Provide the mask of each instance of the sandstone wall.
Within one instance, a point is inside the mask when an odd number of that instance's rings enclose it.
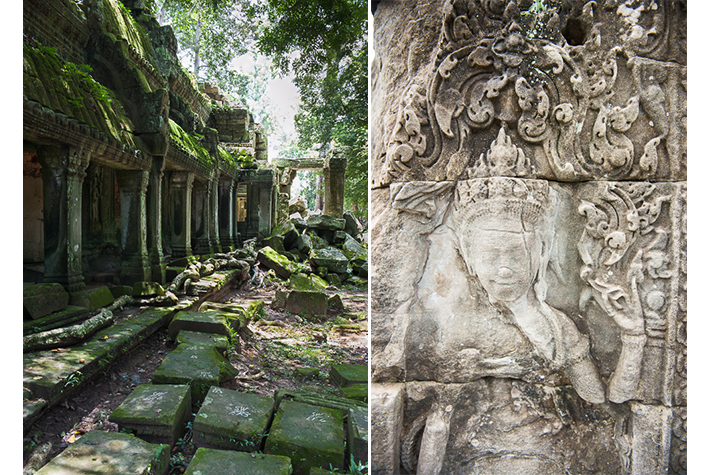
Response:
[[[686,139],[687,79],[684,1],[602,1],[448,0],[435,2],[379,2],[374,15],[375,59],[372,72],[372,263],[374,274],[372,294],[373,408],[373,473],[527,473],[686,473]]]

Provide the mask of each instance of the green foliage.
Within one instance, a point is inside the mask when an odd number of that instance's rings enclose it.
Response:
[[[78,386],[83,380],[83,375],[81,371],[76,371],[68,376],[65,381],[65,387],[69,386],[72,387]]]
[[[367,2],[363,0],[268,0],[246,10],[259,25],[257,45],[261,53],[272,56],[276,69],[283,74],[293,71],[294,82],[299,89],[302,102],[296,121],[300,147],[307,150],[315,147],[326,151],[332,144],[348,146],[348,169],[346,173],[345,203],[348,208],[353,208],[361,216],[367,216],[367,45],[366,36]]]

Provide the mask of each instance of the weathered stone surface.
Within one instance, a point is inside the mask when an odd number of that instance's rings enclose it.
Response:
[[[331,367],[330,376],[338,385],[347,386],[357,383],[368,383],[368,365],[352,365],[344,364],[342,365],[334,365]]]
[[[283,236],[271,236],[264,239],[263,244],[271,248],[277,252],[283,254],[286,250],[284,245],[284,241]]]
[[[328,285],[328,283],[318,276],[312,274],[308,275],[302,274],[292,274],[289,279],[288,287],[294,290],[312,290],[319,291],[325,289]]]
[[[342,468],[344,460],[343,413],[337,410],[285,400],[281,400],[265,444],[264,453],[289,456],[292,462],[294,475],[303,474],[308,474],[311,467],[333,468]]]
[[[316,291],[306,291],[292,290],[285,299],[284,309],[292,313],[303,317],[307,319],[316,319],[325,317],[327,313],[328,302],[328,295],[322,292]]]
[[[313,250],[310,256],[310,262],[313,267],[317,267],[324,266],[331,272],[339,274],[348,273],[348,260],[340,250],[333,248],[326,248],[324,249],[317,249]]]
[[[371,331],[373,379],[388,386],[399,381],[403,407],[395,411],[389,399],[373,394],[373,473],[397,473],[400,464],[409,473],[580,473],[685,473],[686,447],[686,245],[686,7],[683,3],[605,4],[583,0],[570,7],[549,2],[440,0],[406,10],[391,2],[378,2],[374,16],[373,120],[372,127],[371,253],[373,268]],[[393,443],[402,454],[381,451]]]
[[[193,426],[193,436],[195,445],[199,447],[219,448],[249,452],[259,450],[262,438],[266,433],[267,426],[273,411],[274,402],[273,398],[216,387],[211,387],[195,419]]]
[[[345,307],[339,294],[331,295],[328,299],[328,307],[333,309],[339,312],[343,311]]]
[[[310,215],[307,220],[306,219],[308,228],[322,230],[331,230],[333,231],[344,230],[345,226],[345,220],[343,219],[321,214],[322,215]]]
[[[237,475],[290,475],[291,463],[288,457],[277,455],[264,455],[253,457],[249,454],[239,452],[213,449],[202,447],[198,448],[184,475],[230,474]]]
[[[109,421],[118,424],[120,429],[128,429],[143,439],[153,443],[163,443],[173,446],[185,431],[185,424],[190,418],[191,410],[190,387],[186,385],[165,385],[153,384],[151,385],[139,385],[133,391],[109,417]]]
[[[354,237],[358,236],[362,228],[359,222],[355,216],[351,211],[345,211],[343,214],[343,218],[345,221],[345,226],[344,231],[351,236]]]
[[[340,390],[341,394],[346,398],[360,401],[367,402],[369,393],[367,384],[356,383],[341,387]]]
[[[223,312],[217,311],[198,312],[188,311],[182,311],[177,313],[171,322],[168,329],[168,334],[171,339],[175,339],[181,330],[218,334],[228,336],[230,335],[227,319]]]
[[[297,272],[297,267],[284,256],[268,246],[259,250],[257,258],[259,262],[268,268],[274,270],[282,279],[288,279],[290,275]]]
[[[307,204],[304,198],[300,196],[293,198],[289,201],[289,215],[296,213],[301,213],[307,210]]]
[[[188,343],[183,343],[167,355],[154,373],[152,381],[155,384],[189,384],[191,388],[191,397],[193,402],[202,400],[211,386],[219,386],[220,382],[234,376],[237,372],[223,355],[213,346],[201,346]]]
[[[37,475],[64,475],[75,474],[84,475],[95,474],[118,475],[132,474],[147,475],[167,475],[169,470],[170,448],[167,444],[154,444],[146,442],[132,435],[120,433],[95,430],[88,432],[37,472]]]
[[[114,302],[113,296],[108,287],[103,286],[92,289],[85,290],[71,296],[71,301],[72,305],[86,307],[89,311],[93,311],[109,305]]]
[[[377,441],[371,443],[371,464],[374,468],[373,473],[385,475],[396,475],[400,473],[401,436],[404,406],[404,384],[372,384],[370,388],[371,424],[372,441]]]
[[[367,262],[368,258],[368,252],[366,248],[359,243],[353,238],[347,234],[342,245],[342,252],[348,259],[351,263],[361,265]]]
[[[69,295],[61,284],[46,283],[44,284],[33,284],[23,283],[23,309],[25,315],[32,319],[37,319],[61,310],[69,304]]]
[[[220,353],[224,353],[229,347],[229,341],[226,336],[217,334],[181,330],[176,337],[176,343],[179,345],[184,343],[186,344],[200,346],[213,346]]]
[[[356,462],[362,462],[364,463],[368,461],[368,439],[369,421],[367,408],[358,407],[354,407],[350,409],[348,416],[347,441],[350,453]],[[368,387],[365,384],[365,389]],[[368,398],[366,393],[365,398]]]
[[[282,237],[283,243],[285,249],[290,249],[294,244],[296,240],[300,234],[295,225],[289,220],[287,220],[278,225],[273,231],[272,235]]]
[[[134,298],[149,299],[158,296],[165,295],[165,291],[159,283],[155,282],[136,282],[133,287],[132,294]]]
[[[313,241],[310,235],[306,234],[300,234],[296,241],[294,245],[296,249],[300,252],[305,254],[309,254],[313,248]]]
[[[133,291],[133,287],[121,285],[119,286],[110,287],[109,289],[114,299],[116,299],[124,295],[132,295]]]

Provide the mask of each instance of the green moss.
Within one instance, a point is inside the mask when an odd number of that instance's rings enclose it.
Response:
[[[116,98],[114,93],[93,79],[91,66],[66,62],[57,54],[57,49],[41,46],[36,47],[23,43],[23,63],[24,93],[27,98],[82,122],[100,130],[133,147],[137,146],[132,135],[133,125],[126,115],[121,104]]]
[[[211,156],[206,148],[201,144],[202,136],[198,134],[190,134],[186,132],[176,123],[172,119],[169,121],[170,127],[170,134],[172,139],[185,151],[193,155],[204,164],[209,165],[216,163],[215,158]]]
[[[153,64],[154,62],[154,52],[144,28],[135,22],[131,15],[130,11],[118,0],[104,0],[103,5],[103,10],[105,22],[102,26],[102,30],[114,38],[120,38],[126,41],[139,55]]]

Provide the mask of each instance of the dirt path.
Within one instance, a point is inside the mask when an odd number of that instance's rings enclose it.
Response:
[[[367,292],[358,291],[338,291],[346,309],[340,313],[329,311],[328,319],[317,323],[308,322],[296,315],[274,310],[268,307],[279,284],[274,284],[258,291],[237,291],[223,296],[222,302],[236,302],[253,299],[265,300],[267,313],[262,320],[249,324],[249,331],[229,352],[229,360],[239,372],[236,377],[221,384],[225,388],[271,396],[277,389],[300,390],[306,388],[337,395],[339,390],[329,379],[329,367],[335,364],[368,364]],[[161,329],[128,354],[106,369],[103,375],[91,381],[80,394],[51,409],[40,418],[29,431],[24,441],[24,463],[27,463],[33,447],[48,442],[52,443],[51,457],[55,456],[71,444],[77,435],[95,429],[111,432],[119,431],[117,426],[106,419],[139,384],[148,384],[164,356],[176,347],[168,338],[166,329]],[[174,448],[170,473],[182,473],[196,449],[187,439]],[[305,378],[296,368],[316,368],[317,372]]]

